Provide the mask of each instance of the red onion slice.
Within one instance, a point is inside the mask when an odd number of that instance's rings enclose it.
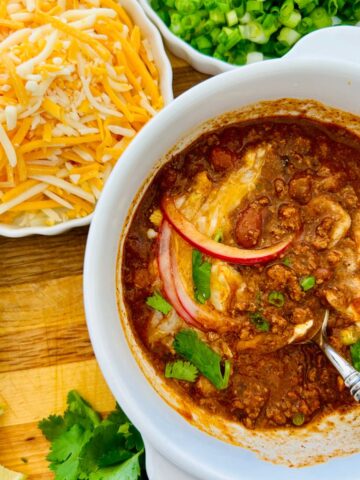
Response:
[[[225,245],[215,241],[198,231],[192,223],[186,219],[176,207],[173,200],[169,197],[164,197],[162,201],[162,209],[165,216],[177,233],[193,246],[207,255],[232,263],[248,265],[267,262],[279,256],[285,250],[289,247],[294,237],[290,236],[281,242],[266,248],[258,249],[243,249],[232,246]]]
[[[178,314],[184,321],[193,326],[198,327],[198,325],[194,319],[189,315],[180,302],[177,293],[175,286],[171,265],[170,250],[172,230],[168,222],[165,220],[162,224],[159,237],[158,263],[160,276],[163,283],[164,292],[168,300]]]

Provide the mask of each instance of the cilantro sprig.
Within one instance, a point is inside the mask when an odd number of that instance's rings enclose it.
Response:
[[[51,415],[39,423],[39,427],[43,434],[51,443],[50,453],[47,458],[50,463],[50,468],[55,474],[55,480],[113,480],[122,478],[128,480],[136,480],[144,477],[144,446],[140,434],[117,404],[115,410],[104,421],[76,391],[70,391],[67,400],[68,407],[63,416]]]
[[[211,264],[207,261],[203,261],[201,252],[197,250],[193,250],[192,255],[192,275],[194,287],[194,291],[195,299],[200,303],[204,304],[210,297],[211,292],[210,287]]]
[[[165,378],[174,378],[180,380],[184,380],[190,382],[194,382],[197,378],[199,372],[196,366],[189,362],[185,362],[181,360],[178,360],[174,362],[167,363],[165,367]]]
[[[173,345],[176,352],[181,356],[193,364],[216,388],[220,390],[227,388],[229,380],[231,367],[230,362],[226,359],[223,363],[221,356],[209,347],[206,343],[202,341],[194,330],[188,329],[184,329],[176,334]]]

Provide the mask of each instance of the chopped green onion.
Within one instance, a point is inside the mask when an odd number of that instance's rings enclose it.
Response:
[[[163,0],[164,6],[165,6],[172,9],[175,8],[175,0]]]
[[[303,414],[302,413],[298,413],[293,416],[292,421],[295,426],[300,426],[304,424],[305,420],[305,418]]]
[[[217,9],[213,10],[212,9],[209,13],[209,18],[216,24],[225,24],[225,14],[221,11]]]
[[[260,0],[248,0],[246,3],[246,9],[248,12],[252,12],[256,13],[263,12],[263,2]]]
[[[249,12],[246,12],[243,16],[239,18],[239,22],[242,24],[246,24],[250,22],[252,18]]]
[[[320,7],[315,9],[311,12],[310,17],[312,19],[313,23],[316,28],[322,28],[327,27],[332,25],[332,20],[325,9],[325,8]]]
[[[266,32],[261,24],[255,21],[252,21],[245,25],[240,25],[239,28],[241,34],[243,38],[251,41],[258,44],[263,44],[267,42],[269,38],[269,34]]]
[[[199,50],[211,49],[212,45],[210,38],[204,35],[203,35],[196,38],[196,43]]]
[[[283,264],[288,267],[291,267],[291,260],[287,257],[286,256],[283,260]]]
[[[287,18],[290,16],[294,9],[294,4],[293,0],[285,0],[282,5],[280,9],[280,21],[281,19],[282,18]]]
[[[313,276],[305,276],[307,277],[303,277],[299,282],[301,287],[305,292],[313,288],[316,284],[316,278]]]
[[[305,8],[310,4],[314,3],[313,0],[295,0],[295,2],[298,6],[300,9],[304,9]]]
[[[172,306],[163,298],[159,292],[155,292],[152,296],[148,297],[146,301],[146,304],[152,308],[166,315],[172,310]]]
[[[356,370],[360,371],[360,340],[358,340],[355,344],[351,345],[350,350],[350,351],[352,362],[353,365]]]
[[[216,8],[217,4],[217,0],[203,0],[203,5],[206,10],[211,10]]]
[[[268,332],[270,329],[270,325],[268,321],[262,316],[260,312],[253,312],[255,313],[250,313],[249,315],[251,322],[255,325],[256,329],[262,332]]]
[[[215,28],[211,31],[210,36],[211,38],[213,43],[217,43],[219,35],[220,35],[221,31],[221,29],[219,28]]]
[[[285,302],[285,297],[283,293],[277,291],[273,291],[269,293],[268,297],[268,301],[270,304],[275,306],[279,308],[283,306]]]
[[[157,11],[161,8],[161,2],[158,0],[151,0],[151,2],[150,3],[152,8]]]
[[[183,17],[182,17],[181,21],[181,25],[184,31],[188,31],[186,30],[192,31],[198,26],[201,20],[201,18],[198,14],[194,13],[196,14],[190,14]]]
[[[237,24],[238,22],[238,18],[237,14],[235,10],[228,11],[225,15],[228,26],[231,27]]]
[[[357,24],[360,20],[360,0],[339,0],[150,0],[152,7],[173,33],[201,52],[223,61],[237,65],[258,61],[264,58],[278,57],[286,54],[301,37],[317,29],[332,25]]]
[[[299,11],[294,10],[289,16],[285,18],[281,18],[281,16],[280,15],[280,20],[282,24],[286,27],[292,28],[293,29],[297,27],[297,26],[300,22],[302,18],[302,17]]]
[[[193,250],[192,255],[192,275],[194,287],[194,291],[195,299],[200,303],[205,303],[210,297],[210,289],[211,263],[203,261],[202,254],[197,250]]]
[[[277,38],[280,42],[282,42],[290,46],[294,45],[297,42],[301,36],[296,30],[287,27],[283,27],[280,31],[280,32]]]
[[[229,11],[230,11],[230,7],[229,3],[220,1],[217,1],[217,7],[221,12],[226,13]]]
[[[317,2],[316,1],[312,1],[308,3],[307,4],[301,11],[301,13],[305,16],[309,15],[317,6]]]
[[[276,53],[278,56],[282,56],[286,54],[290,49],[291,47],[287,42],[277,41],[274,45],[274,49]]]
[[[297,26],[296,28],[298,32],[302,35],[305,35],[309,33],[314,29],[314,25],[312,19],[309,17],[304,17]]]
[[[201,33],[206,35],[210,35],[211,38],[211,34],[215,29],[219,29],[218,28],[214,22],[211,20],[209,19],[205,21],[204,22],[201,29]],[[213,48],[213,43],[212,41],[211,48]]]
[[[214,241],[218,242],[222,242],[223,238],[223,234],[222,230],[217,230],[214,236]]]
[[[201,6],[202,1],[200,0],[175,0],[175,6],[177,11],[181,14],[186,15],[194,13],[198,11]]]
[[[174,13],[172,13],[170,17],[170,30],[176,35],[181,35],[183,29],[181,23],[181,18],[180,14]]]
[[[218,38],[219,46],[221,46],[223,51],[223,53],[229,50],[235,46],[241,39],[241,36],[238,30],[239,29],[231,29],[227,27],[223,27],[223,28]]]
[[[339,3],[341,3],[337,0],[327,0],[326,5],[326,9],[330,17],[333,17],[337,15],[339,7]],[[345,3],[344,1],[343,3]]]

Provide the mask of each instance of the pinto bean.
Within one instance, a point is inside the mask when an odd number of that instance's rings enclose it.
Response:
[[[289,183],[289,196],[301,204],[306,205],[311,199],[312,195],[311,188],[312,188],[311,179],[309,175],[298,174],[291,179]]]
[[[236,155],[231,151],[225,147],[216,146],[212,148],[210,155],[210,161],[215,171],[224,171],[232,168],[236,161]]]
[[[255,247],[258,243],[261,235],[262,229],[262,216],[261,212],[262,208],[257,204],[252,204],[248,206],[248,207],[241,211],[238,217],[235,228],[235,236],[237,243],[241,246],[245,248],[251,248]]]

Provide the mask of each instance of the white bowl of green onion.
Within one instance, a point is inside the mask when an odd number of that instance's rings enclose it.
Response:
[[[174,54],[190,63],[195,69],[208,74],[217,74],[239,66],[285,55],[299,39],[311,32],[321,28],[342,24],[360,24],[360,3],[350,0],[183,0],[138,0],[147,14],[160,30],[168,47]]]

